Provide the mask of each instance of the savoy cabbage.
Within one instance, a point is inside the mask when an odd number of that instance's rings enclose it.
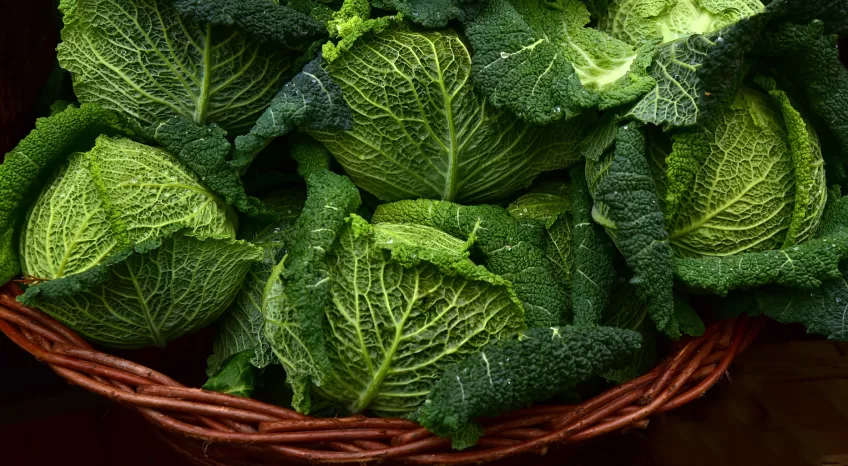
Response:
[[[844,341],[848,290],[848,112],[848,73],[839,60],[835,34],[848,33],[848,8],[843,0],[63,0],[58,62],[69,74],[77,101],[56,102],[0,166],[0,274],[3,282],[17,278],[26,289],[19,301],[38,307],[97,344],[116,347],[165,346],[170,340],[215,322],[205,389],[241,396],[272,396],[303,414],[365,413],[411,418],[460,449],[473,446],[484,432],[479,419],[576,392],[589,394],[606,382],[621,383],[648,372],[675,339],[706,332],[703,294],[714,294],[719,317],[760,314]],[[271,377],[285,373],[286,388],[275,387]]]
[[[64,25],[58,56],[61,66],[72,73],[75,94],[81,102],[92,103],[130,115],[145,124],[154,124],[173,116],[183,116],[199,124],[215,122],[228,131],[241,132],[249,128],[269,103],[291,70],[296,52],[289,49],[300,47],[324,34],[321,25],[306,15],[266,0],[215,1],[207,2],[156,0],[69,0],[60,2]]]
[[[493,107],[486,98],[479,95],[471,84],[472,70],[469,50],[458,35],[451,31],[417,32],[398,26],[362,38],[327,66],[329,76],[340,86],[345,100],[353,113],[353,128],[343,131],[308,130],[329,149],[358,186],[383,200],[427,198],[466,203],[476,203],[501,199],[530,184],[540,172],[568,167],[580,159],[571,141],[579,138],[582,131],[581,122],[560,124],[554,129],[534,126],[515,119],[509,112]]]
[[[262,257],[260,248],[235,239],[236,223],[233,210],[207,189],[169,153],[126,139],[100,136],[90,152],[73,154],[31,206],[20,240],[22,270],[25,277],[44,282],[28,289],[22,298],[23,302],[39,306],[92,340],[119,347],[164,346],[167,341],[211,322],[227,307],[237,292],[251,263]]]

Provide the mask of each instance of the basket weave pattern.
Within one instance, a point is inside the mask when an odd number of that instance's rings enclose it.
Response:
[[[69,382],[135,409],[150,422],[160,428],[160,436],[175,448],[202,465],[249,465],[272,460],[296,460],[313,463],[358,463],[389,459],[411,464],[473,464],[492,461],[521,453],[543,454],[553,443],[573,443],[629,427],[645,428],[650,416],[670,410],[695,400],[722,377],[735,357],[750,345],[764,324],[763,320],[743,317],[710,326],[702,337],[684,341],[671,356],[648,373],[578,405],[542,405],[515,411],[497,418],[481,420],[486,433],[475,448],[463,451],[451,451],[450,441],[435,436],[410,420],[356,417],[324,419],[308,417],[291,410],[249,399],[186,387],[163,374],[129,361],[100,352],[63,325],[39,311],[22,306],[14,299],[22,292],[15,283],[0,288],[0,331]]]

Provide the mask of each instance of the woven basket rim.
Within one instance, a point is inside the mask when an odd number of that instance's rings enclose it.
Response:
[[[544,454],[552,443],[574,443],[630,427],[645,428],[653,415],[669,411],[697,399],[721,379],[736,356],[749,347],[766,322],[763,318],[752,319],[745,316],[710,325],[702,337],[683,340],[675,352],[649,372],[577,405],[537,405],[481,421],[485,433],[476,447],[461,451],[451,450],[449,439],[439,438],[410,420],[356,416],[341,418],[315,418],[281,407],[246,398],[186,387],[166,375],[132,362],[99,351],[67,327],[40,311],[20,305],[15,298],[23,292],[15,282],[0,287],[0,332],[70,383],[134,409],[159,430],[160,437],[178,451],[202,465],[253,465],[273,459],[294,460],[320,464],[369,462],[389,459],[410,464],[462,465],[489,462],[524,453]]]

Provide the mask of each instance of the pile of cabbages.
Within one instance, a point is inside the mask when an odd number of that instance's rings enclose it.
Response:
[[[0,280],[24,283],[23,304],[40,308],[99,346],[125,348],[157,346],[211,324],[217,330],[205,388],[245,396],[266,392],[302,413],[359,413],[412,418],[460,449],[474,445],[483,430],[474,420],[547,400],[581,398],[649,371],[674,339],[704,334],[706,321],[760,314],[832,339],[848,341],[848,200],[840,192],[848,183],[848,72],[839,61],[837,35],[848,31],[848,3],[841,0],[439,0],[76,0],[60,2],[62,25],[57,68],[43,94],[54,102],[0,167]]]

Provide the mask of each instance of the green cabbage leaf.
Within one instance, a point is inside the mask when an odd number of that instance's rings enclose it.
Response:
[[[502,339],[483,348],[478,353],[451,367],[431,390],[426,401],[415,414],[414,418],[431,432],[444,437],[454,437],[454,447],[462,447],[474,444],[483,430],[470,428],[476,418],[495,415],[528,406],[534,402],[547,399],[622,363],[639,349],[641,342],[637,332],[606,327],[566,327],[528,329],[519,339]],[[476,434],[467,439],[469,431]]]
[[[597,163],[587,159],[586,176],[594,201],[592,212],[593,219],[605,228],[634,273],[631,283],[637,287],[640,298],[647,301],[649,314],[659,329],[673,338],[680,335],[677,320],[674,313],[672,290],[673,284],[673,256],[657,186],[647,154],[647,141],[641,129],[630,123],[617,129],[615,148]]]
[[[640,44],[661,38],[661,43],[666,43],[696,35],[706,34],[723,29],[743,19],[761,12],[765,8],[760,0],[611,0],[600,18],[598,27],[614,37],[631,44]]]
[[[208,380],[202,387],[204,389],[232,395],[240,396],[248,398],[252,395],[257,383],[256,370],[252,364],[253,352],[248,350],[236,354],[226,360],[220,370],[211,376]]]
[[[631,102],[655,86],[654,80],[645,72],[653,55],[653,44],[635,47],[594,28],[586,27],[590,20],[589,11],[581,0],[491,0],[467,23],[465,33],[474,50],[473,65],[474,84],[496,107],[509,109],[527,121],[540,124],[570,118],[591,107],[610,108]]]
[[[295,52],[267,41],[290,45],[319,37],[323,32],[319,24],[306,16],[267,0],[220,0],[209,2],[154,0],[69,0],[60,2],[64,25],[58,57],[61,66],[71,72],[75,94],[80,102],[97,104],[135,118],[145,125],[154,124],[175,116],[186,117],[198,124],[217,123],[228,132],[239,133],[247,130],[267,106],[291,69]]]
[[[415,32],[396,26],[362,37],[327,66],[328,75],[341,87],[342,94],[353,115],[353,127],[345,131],[330,131],[307,128],[308,132],[326,146],[358,187],[385,201],[426,198],[466,203],[477,203],[501,199],[529,185],[540,172],[568,167],[581,158],[575,140],[580,139],[584,125],[581,120],[549,128],[537,127],[517,120],[508,112],[496,109],[471,86],[471,58],[464,42],[453,31]]]
[[[510,281],[523,305],[527,327],[554,326],[564,322],[571,322],[568,287],[559,277],[549,258],[546,249],[543,224],[536,222],[519,221],[512,217],[505,208],[489,205],[465,206],[442,201],[418,200],[414,201],[402,201],[380,205],[371,219],[376,223],[394,223],[422,225],[438,229],[460,239],[466,239],[472,243],[472,249],[480,258],[480,263],[490,271]]]

